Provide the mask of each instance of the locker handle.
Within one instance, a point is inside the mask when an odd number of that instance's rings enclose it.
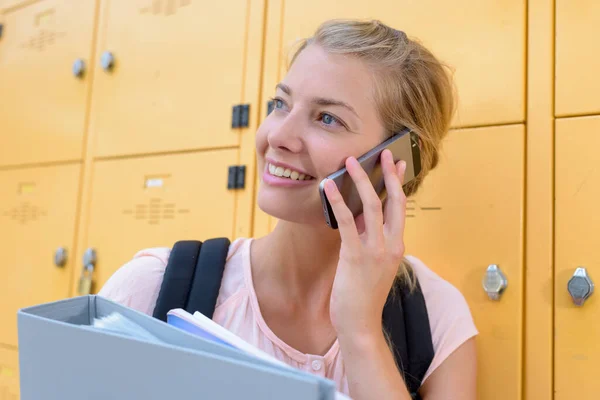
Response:
[[[589,297],[593,294],[594,290],[594,284],[587,272],[587,269],[584,267],[578,267],[569,281],[567,285],[567,289],[573,301],[576,306],[582,306]]]
[[[508,281],[505,275],[497,264],[490,264],[487,268],[482,284],[485,291],[490,299],[496,301],[500,300],[501,297],[508,285]]]
[[[100,61],[102,68],[107,72],[112,70],[114,66],[115,62],[115,58],[113,54],[109,51],[104,51],[101,56]]]
[[[79,281],[78,290],[79,295],[88,295],[91,293],[92,289],[93,274],[95,266],[97,259],[95,249],[89,247],[84,254],[83,259],[83,269],[82,269]]]

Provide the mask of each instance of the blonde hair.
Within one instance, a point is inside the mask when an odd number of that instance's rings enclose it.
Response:
[[[410,128],[419,138],[421,153],[421,171],[417,178],[405,186],[406,197],[415,194],[427,174],[437,166],[442,141],[448,132],[455,109],[455,92],[452,80],[448,73],[448,67],[441,62],[427,49],[417,41],[409,38],[405,33],[394,29],[377,20],[368,21],[354,20],[330,20],[320,25],[312,37],[301,40],[291,60],[290,65],[307,46],[314,43],[320,46],[329,53],[355,56],[368,64],[374,70],[374,100],[381,120],[386,130],[390,135],[406,127]],[[409,262],[405,258],[399,268],[397,278],[414,288],[414,283]]]

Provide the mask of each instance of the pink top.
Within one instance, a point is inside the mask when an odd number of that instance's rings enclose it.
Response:
[[[348,394],[348,385],[339,345],[337,340],[325,355],[305,354],[289,346],[276,336],[269,328],[262,317],[252,281],[250,258],[250,244],[252,239],[236,239],[230,246],[213,320],[257,347],[289,365],[334,380],[339,391]],[[426,374],[425,379],[456,349],[464,342],[478,333],[464,297],[456,288],[430,270],[417,258],[407,257],[417,275],[426,303],[432,335],[435,356]],[[132,260],[117,270],[100,291],[99,295],[152,316],[170,252],[170,248],[154,248],[139,251]]]

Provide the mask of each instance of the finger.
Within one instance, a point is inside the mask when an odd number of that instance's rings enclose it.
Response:
[[[348,248],[358,248],[359,242],[359,237],[352,212],[349,209],[345,203],[336,185],[332,180],[328,179],[324,187],[327,198],[332,208],[338,224],[338,228],[343,243],[348,245]]]
[[[346,167],[348,172],[356,186],[363,206],[363,211],[365,223],[365,231],[368,237],[375,240],[380,240],[383,233],[383,209],[381,201],[376,192],[368,176],[358,161],[354,157],[349,157],[346,161]]]
[[[382,165],[385,184],[387,192],[385,220],[385,232],[393,238],[398,238],[403,234],[406,208],[406,197],[402,188],[402,183],[404,174],[406,167],[406,163],[402,160],[395,166],[391,153],[386,153],[382,155]]]

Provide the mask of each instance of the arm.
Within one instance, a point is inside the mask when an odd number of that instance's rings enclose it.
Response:
[[[476,399],[476,374],[477,370],[476,359],[476,347],[475,338],[471,338],[464,343],[459,347],[447,358],[440,365],[426,380],[420,390],[421,397],[425,400],[472,400]]]
[[[388,399],[399,400],[411,400],[410,396],[395,362],[393,354],[388,346],[381,329],[378,333],[374,333],[368,336],[359,337],[358,335],[346,338],[342,336],[339,337],[340,347],[344,361],[351,397],[356,400],[369,399],[384,400]]]

